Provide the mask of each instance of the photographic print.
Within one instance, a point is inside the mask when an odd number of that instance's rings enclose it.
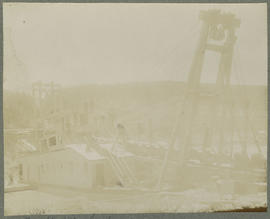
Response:
[[[166,213],[238,211],[249,209],[259,209],[266,211],[267,203],[267,3],[235,3],[227,4],[207,3],[203,4],[195,3],[13,3],[3,3],[3,95],[4,143],[4,215],[89,214],[139,213]]]

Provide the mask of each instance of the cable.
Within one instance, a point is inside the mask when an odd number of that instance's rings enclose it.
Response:
[[[249,101],[245,94],[247,94],[247,91],[245,86],[242,82],[240,77],[240,73],[237,71],[239,70],[241,73],[241,66],[240,55],[238,49],[238,45],[236,48],[237,54],[236,54],[239,62],[239,66],[238,65],[235,59],[233,59],[234,63],[234,65],[237,69],[235,69],[235,75],[239,85],[240,85],[240,92],[239,92],[241,97],[244,98],[246,103],[250,102]],[[256,132],[253,126],[252,122],[248,116],[247,118],[247,122],[250,129],[253,135],[254,140],[257,147],[258,152],[261,153],[262,153],[261,146],[257,139]],[[245,112],[241,112],[244,114],[245,114]],[[240,68],[238,70],[238,67]]]

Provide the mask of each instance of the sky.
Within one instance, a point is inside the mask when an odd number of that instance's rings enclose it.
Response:
[[[236,30],[237,39],[234,51],[232,75],[232,83],[267,85],[267,8],[265,3],[241,4],[184,4],[122,3],[82,3],[78,4],[70,3],[4,3],[3,8],[4,40],[4,74],[6,86],[17,87],[37,81],[54,82],[64,85],[73,85],[93,83],[122,83],[140,81],[186,81],[199,37],[201,24],[199,17],[200,10],[219,9],[223,12],[232,12],[241,20],[240,28]],[[202,82],[214,82],[216,78],[219,56],[215,53],[208,52],[206,56],[201,79]]]

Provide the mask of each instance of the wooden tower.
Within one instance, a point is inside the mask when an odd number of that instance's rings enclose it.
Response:
[[[216,82],[214,90],[211,95],[213,96],[209,109],[209,114],[210,116],[207,122],[207,127],[205,130],[204,145],[211,145],[212,130],[214,129],[213,122],[216,118],[217,110],[217,106],[223,102],[226,96],[228,86],[230,85],[230,80],[232,63],[233,51],[236,40],[235,30],[240,26],[240,20],[236,18],[234,14],[228,13],[222,13],[218,10],[210,10],[206,11],[201,11],[199,17],[202,22],[202,27],[198,44],[192,63],[188,78],[187,86],[184,100],[180,114],[177,118],[175,127],[172,133],[170,146],[165,156],[158,182],[159,187],[167,166],[169,156],[180,136],[181,140],[179,163],[182,164],[188,159],[191,142],[193,121],[198,110],[199,99],[204,95],[200,90],[202,69],[204,63],[205,53],[208,51],[213,51],[220,55],[220,59]],[[221,133],[219,147],[222,147],[223,142],[223,138]]]

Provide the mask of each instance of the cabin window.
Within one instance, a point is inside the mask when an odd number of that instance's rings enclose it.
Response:
[[[60,136],[58,136],[58,140],[59,144],[62,144],[62,137]]]
[[[56,137],[57,136],[52,136],[54,137],[49,138],[49,146],[55,146],[57,142]]]

